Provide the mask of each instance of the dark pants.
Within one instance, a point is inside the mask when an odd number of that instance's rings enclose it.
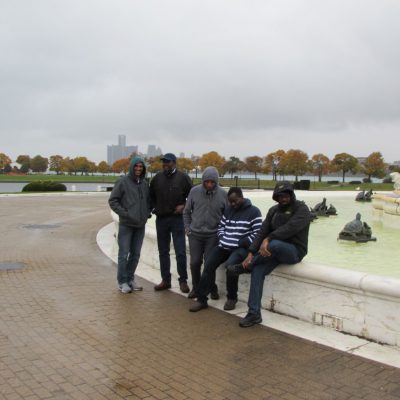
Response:
[[[270,274],[279,264],[294,264],[299,262],[300,260],[296,247],[292,244],[278,240],[272,240],[269,244],[268,249],[271,253],[271,256],[264,257],[257,253],[252,262],[251,267],[251,283],[248,301],[249,313],[260,315],[261,310],[261,301],[263,292],[263,288],[265,276]]]
[[[173,243],[176,256],[177,270],[179,277],[179,282],[187,282],[187,269],[186,248],[184,227],[182,215],[170,215],[172,216],[157,217],[156,221],[157,239],[159,253],[160,267],[162,280],[169,284],[171,283],[170,262],[170,251],[171,235],[172,237]]]
[[[134,279],[134,274],[137,268],[145,232],[145,227],[137,228],[132,227],[119,223],[118,242],[119,249],[118,252],[118,263],[117,278],[118,284],[128,283],[129,285]]]
[[[233,250],[229,250],[216,246],[211,251],[209,256],[205,262],[203,273],[202,273],[198,288],[196,292],[198,301],[203,303],[207,303],[207,296],[211,292],[214,278],[215,280],[215,272],[221,263],[226,262],[227,265],[231,265],[239,263],[247,256],[248,252],[245,248],[238,248]],[[227,276],[227,286],[228,298],[237,299],[238,281],[238,277]]]
[[[188,236],[190,252],[190,264],[192,280],[193,290],[196,291],[200,281],[201,275],[201,268],[204,258],[204,263],[208,259],[209,255],[213,248],[217,246],[218,242],[217,235],[202,237],[192,233]],[[212,292],[217,290],[215,283],[215,271],[214,273],[214,277],[212,277]]]

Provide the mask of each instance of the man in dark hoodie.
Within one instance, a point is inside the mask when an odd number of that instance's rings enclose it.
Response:
[[[109,199],[109,205],[114,212],[119,215],[119,221],[118,244],[119,245],[117,278],[119,290],[123,293],[129,293],[143,289],[135,281],[135,273],[138,263],[145,232],[145,225],[150,215],[150,210],[149,187],[145,179],[146,171],[145,161],[140,157],[136,157],[131,160],[128,175],[119,180],[114,186]]]
[[[153,287],[157,291],[171,289],[170,257],[170,251],[171,235],[174,246],[179,277],[179,286],[182,293],[189,293],[190,290],[187,284],[187,263],[186,252],[185,233],[182,214],[185,206],[186,200],[192,185],[190,177],[185,173],[177,169],[176,164],[176,156],[170,152],[161,157],[163,164],[163,171],[156,174],[150,184],[150,197],[153,210],[157,217],[156,221],[157,241],[159,253],[160,267],[162,281]]]
[[[192,188],[188,197],[183,214],[185,230],[189,240],[190,256],[190,264],[192,279],[192,289],[187,298],[195,298],[201,274],[201,267],[203,263],[203,257],[206,261],[210,252],[218,243],[217,228],[227,204],[227,194],[225,190],[218,185],[219,177],[218,170],[214,167],[210,166],[203,171],[202,178],[202,184]],[[215,283],[215,275],[213,281],[213,287],[211,291],[211,299],[219,299],[218,288]]]
[[[196,312],[208,307],[207,300],[207,295],[211,292],[216,270],[220,264],[226,261],[227,265],[235,264],[242,261],[246,256],[248,252],[248,248],[256,236],[262,224],[262,219],[260,210],[256,207],[252,205],[250,199],[243,199],[243,194],[241,189],[237,187],[232,187],[228,192],[228,206],[225,210],[217,230],[219,244],[211,250],[209,257],[205,261],[205,266],[196,292],[197,300],[189,309],[192,312]],[[227,280],[228,302],[231,298],[232,302],[236,303],[237,299],[238,279],[236,275]]]
[[[304,202],[296,200],[295,194],[292,185],[288,182],[281,182],[276,185],[272,197],[278,204],[270,208],[257,236],[249,248],[249,252],[242,264],[228,266],[228,274],[237,275],[251,270],[251,282],[248,303],[248,314],[238,322],[241,327],[248,327],[262,322],[261,313],[261,301],[265,276],[270,274],[279,264],[295,264],[301,261],[307,253],[309,228],[311,217],[309,209]]]

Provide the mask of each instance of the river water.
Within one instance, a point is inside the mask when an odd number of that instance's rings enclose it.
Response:
[[[75,182],[73,183],[63,183],[67,186],[67,191],[105,191],[107,187],[113,187],[113,183],[85,183]],[[0,182],[0,193],[18,193],[22,191],[22,188],[29,182]]]

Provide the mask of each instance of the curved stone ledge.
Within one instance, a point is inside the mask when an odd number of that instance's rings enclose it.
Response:
[[[314,324],[323,326],[378,342],[398,346],[400,345],[400,315],[398,311],[400,304],[400,280],[391,278],[310,263],[304,261],[293,266],[281,265],[265,281],[262,303],[263,308]],[[141,263],[145,264],[154,270],[154,275],[159,277],[159,262],[155,228],[147,225],[141,256]],[[242,275],[239,280],[239,288],[238,297],[241,302],[247,303],[250,280],[250,275]],[[225,296],[225,269],[221,266],[217,271],[216,277],[221,297]],[[175,257],[171,248],[171,272],[174,280],[177,281]]]

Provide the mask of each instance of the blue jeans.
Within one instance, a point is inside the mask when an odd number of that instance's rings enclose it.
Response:
[[[297,264],[300,260],[297,249],[294,245],[284,241],[276,240],[272,240],[269,244],[268,250],[271,252],[271,256],[264,257],[257,253],[251,264],[251,283],[248,301],[249,313],[259,315],[261,311],[261,301],[263,292],[263,288],[265,276],[270,274],[279,264]]]
[[[177,265],[177,270],[179,277],[179,282],[186,282],[188,277],[187,272],[187,264],[186,249],[185,234],[183,220],[183,215],[169,215],[171,216],[157,217],[156,221],[157,239],[159,253],[160,267],[162,280],[168,284],[171,284],[170,261],[170,251],[171,235],[172,237],[175,252]]]
[[[228,265],[238,264],[244,260],[248,253],[246,249],[242,248],[238,248],[231,250],[229,250],[216,246],[211,251],[208,257],[205,261],[204,269],[196,292],[198,301],[202,303],[206,303],[208,294],[213,290],[213,285],[215,281],[215,272],[219,265],[224,262]],[[237,293],[238,277],[232,277],[228,276],[227,283],[228,298],[237,298]]]
[[[118,242],[119,247],[118,256],[118,265],[117,278],[118,284],[128,283],[128,284],[134,280],[134,274],[138,264],[145,232],[145,226],[138,228],[132,227],[119,223]]]

